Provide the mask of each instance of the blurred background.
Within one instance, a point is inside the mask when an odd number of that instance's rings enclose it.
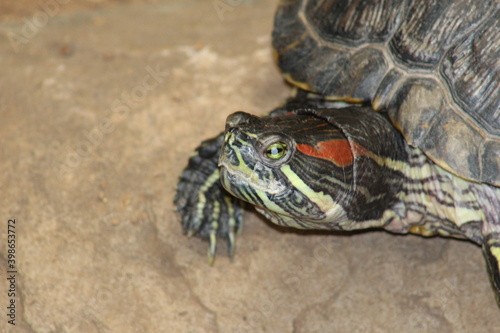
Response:
[[[340,235],[286,231],[272,226],[254,212],[245,213],[246,225],[239,238],[234,260],[228,259],[225,243],[220,241],[215,265],[207,264],[207,242],[183,236],[172,202],[178,177],[197,143],[222,131],[227,114],[240,110],[263,115],[287,97],[290,91],[272,60],[271,35],[276,0],[132,1],[2,0],[0,4],[0,281],[0,332],[493,332],[500,327],[499,310],[494,299],[480,248],[470,242],[373,232]],[[7,220],[16,219],[15,297],[8,296]],[[8,323],[7,306],[15,299],[15,326]]]

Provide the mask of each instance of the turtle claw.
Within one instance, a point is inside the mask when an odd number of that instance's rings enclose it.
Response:
[[[241,227],[242,223],[240,217],[240,221],[238,225],[235,223],[235,219],[230,218],[228,222],[229,230],[227,234],[227,240],[228,254],[231,260],[234,256],[236,245],[236,234],[237,228]],[[214,264],[216,252],[217,242],[217,234],[218,228],[217,226],[212,229],[210,233],[209,238],[208,260],[210,265]],[[212,224],[217,225],[217,221]]]
[[[222,188],[219,179],[218,158],[223,139],[222,134],[217,137],[205,141],[198,147],[181,175],[177,188],[177,192],[174,201],[177,211],[181,216],[181,222],[184,233],[189,236],[196,236],[209,241],[208,256],[209,263],[213,264],[216,252],[217,238],[222,237],[227,239],[228,245],[228,250],[230,257],[234,254],[236,234],[242,226],[242,202],[232,196]]]
[[[234,232],[229,232],[228,235],[228,254],[230,258],[234,258],[235,244],[236,246],[235,241],[236,241],[235,234]]]
[[[212,233],[211,232],[209,239],[209,245],[208,256],[209,264],[212,266],[215,260],[216,248],[217,239],[216,235],[216,231]]]

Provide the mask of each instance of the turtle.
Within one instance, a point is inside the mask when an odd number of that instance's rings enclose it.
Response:
[[[274,58],[285,79],[293,88],[292,96],[273,110],[259,117],[239,110],[228,117],[223,132],[213,138],[203,141],[192,156],[180,177],[174,202],[185,233],[210,240],[208,253],[211,263],[215,255],[217,238],[226,238],[230,255],[234,254],[235,238],[243,223],[243,208],[249,204],[273,223],[291,228],[346,231],[379,228],[393,233],[451,237],[469,240],[482,247],[493,289],[500,306],[500,2],[488,0],[386,0],[281,0],[275,15],[273,41]]]

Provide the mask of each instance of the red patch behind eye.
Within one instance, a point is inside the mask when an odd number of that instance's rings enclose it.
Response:
[[[328,160],[341,167],[345,167],[352,164],[354,161],[354,156],[349,141],[345,139],[334,139],[336,140],[323,141],[319,142],[314,146],[303,144],[297,144],[297,149],[303,153],[309,156],[320,158]],[[367,151],[362,147],[355,143],[353,143],[354,152],[357,155],[366,155]]]

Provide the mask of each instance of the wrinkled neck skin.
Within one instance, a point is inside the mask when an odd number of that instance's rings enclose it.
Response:
[[[444,170],[429,160],[420,150],[408,146],[408,163],[396,163],[393,167],[401,171],[404,177],[402,190],[396,195],[400,201],[385,211],[381,219],[373,222],[388,231],[398,233],[412,233],[427,236],[439,235],[447,237],[464,238],[471,240],[479,244],[482,243],[483,235],[490,231],[489,228],[497,228],[499,223],[500,199],[500,189],[492,186],[467,181]]]

